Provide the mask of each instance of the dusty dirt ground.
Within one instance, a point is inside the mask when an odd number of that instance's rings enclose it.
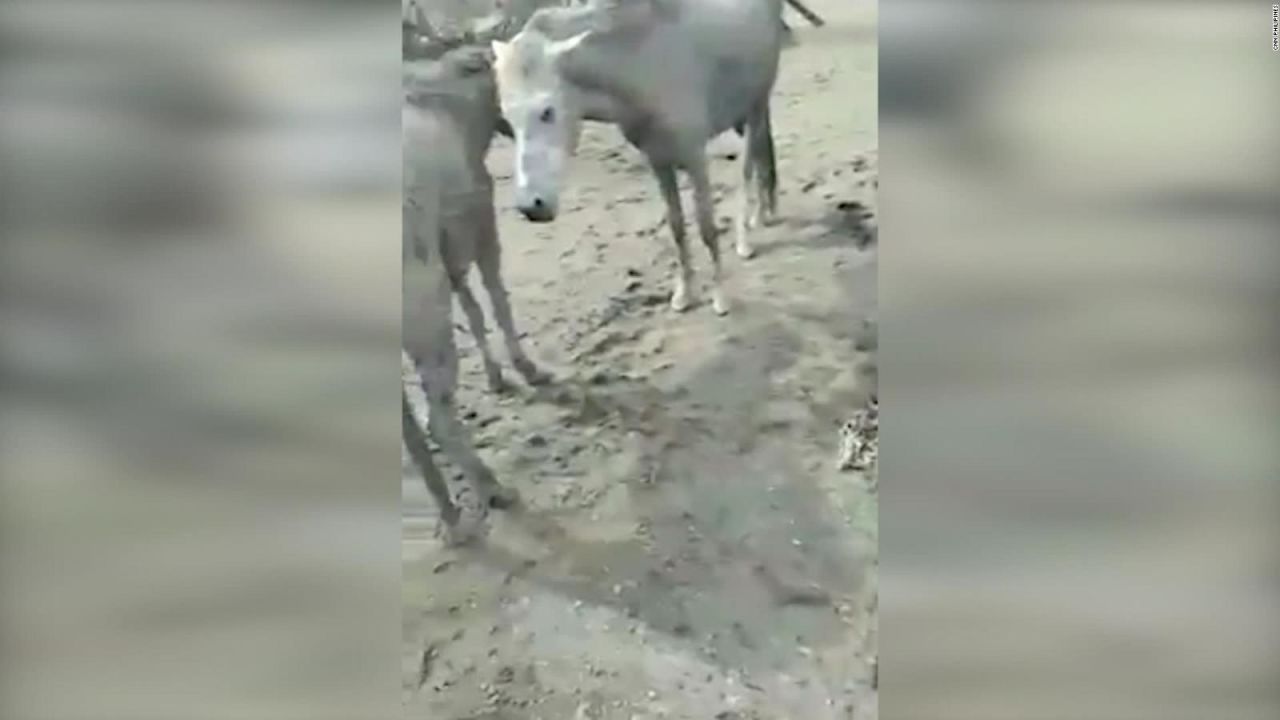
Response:
[[[437,538],[435,510],[414,470],[404,471],[403,698],[407,717],[449,720],[864,719],[878,716],[871,659],[875,657],[877,506],[871,477],[836,469],[840,425],[870,391],[863,323],[874,319],[876,294],[877,84],[876,7],[869,2],[811,0],[829,24],[815,29],[789,13],[799,44],[785,51],[773,110],[780,180],[779,219],[754,235],[758,256],[746,262],[733,255],[731,233],[722,236],[733,311],[721,319],[703,302],[681,315],[667,307],[674,256],[656,187],[641,158],[611,127],[588,127],[555,224],[529,225],[511,208],[510,143],[499,140],[489,161],[496,178],[506,274],[527,350],[558,378],[551,388],[490,395],[469,337],[459,326],[464,361],[460,405],[484,457],[502,481],[520,490],[527,507],[521,514],[493,513],[486,544],[446,550]],[[719,216],[727,232],[739,173],[733,136],[712,144]],[[699,281],[709,277],[706,253],[690,236]],[[490,321],[495,351],[502,347]]]

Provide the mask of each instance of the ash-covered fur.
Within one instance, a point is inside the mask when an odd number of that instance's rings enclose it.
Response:
[[[468,284],[467,276],[474,265],[490,298],[494,317],[513,365],[529,384],[542,384],[549,379],[529,358],[521,346],[501,272],[501,250],[494,208],[493,180],[484,161],[500,122],[495,82],[488,58],[483,48],[469,47],[454,50],[432,66],[410,67],[405,72],[406,104],[423,112],[429,112],[447,123],[463,150],[468,172],[453,179],[448,188],[452,200],[443,208],[443,256],[450,280],[478,346],[491,390],[501,391],[507,388],[500,367],[488,344],[484,314]],[[415,162],[431,162],[428,157]]]
[[[478,267],[515,367],[531,383],[547,379],[521,349],[501,275],[501,256],[493,205],[493,183],[483,162],[498,118],[491,71],[481,55],[466,49],[446,56],[439,65],[406,68],[403,112],[403,344],[421,379],[427,399],[430,435],[470,479],[482,507],[505,507],[516,501],[515,492],[500,485],[477,455],[465,427],[459,421],[453,404],[459,366],[452,324],[452,293],[458,296],[483,357],[491,386],[502,387],[502,375],[487,345],[483,315],[466,281],[472,265]],[[458,527],[459,514],[428,449],[424,433],[415,420],[407,396],[402,394],[403,438],[441,512],[450,541],[464,540],[469,532]]]

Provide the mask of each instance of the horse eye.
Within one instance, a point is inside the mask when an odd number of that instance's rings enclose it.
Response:
[[[554,119],[554,112],[553,108],[549,107],[543,109],[540,115],[540,121],[544,123],[551,123]]]

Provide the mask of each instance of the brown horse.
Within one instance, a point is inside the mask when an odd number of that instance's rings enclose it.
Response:
[[[547,379],[521,350],[501,274],[500,253],[494,215],[492,181],[483,163],[498,116],[491,73],[482,51],[464,48],[428,65],[406,67],[403,110],[403,205],[402,210],[403,346],[421,379],[428,406],[428,431],[447,455],[462,468],[478,496],[480,509],[508,507],[519,500],[515,491],[500,485],[475,451],[466,428],[459,422],[454,404],[459,362],[453,335],[452,296],[457,294],[482,354],[492,387],[503,386],[502,376],[487,346],[482,313],[465,280],[472,265],[478,266],[515,366],[530,383]],[[460,515],[427,446],[425,433],[415,419],[407,396],[402,392],[402,439],[440,509],[448,542],[461,542],[473,535],[472,523],[459,524]]]

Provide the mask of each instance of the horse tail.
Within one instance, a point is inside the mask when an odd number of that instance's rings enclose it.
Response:
[[[807,20],[815,27],[821,27],[825,25],[823,18],[809,8],[800,0],[786,0],[786,4],[790,6]]]
[[[770,215],[776,212],[777,200],[777,176],[775,146],[773,140],[769,107],[767,102],[760,112],[756,121],[751,129],[748,151],[752,154],[757,164],[756,178],[760,200]]]

